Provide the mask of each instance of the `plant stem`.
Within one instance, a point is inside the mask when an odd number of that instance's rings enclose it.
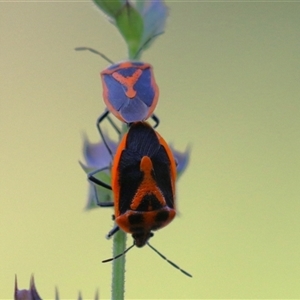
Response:
[[[125,286],[125,255],[124,255],[119,258],[115,260],[113,260],[112,281],[112,300],[123,300],[124,298]],[[113,242],[113,257],[114,257],[119,254],[124,252],[126,247],[126,233],[125,233],[121,230],[120,230],[114,235]]]
[[[125,254],[117,259],[113,260],[112,273],[112,300],[123,300],[125,291]],[[127,236],[125,232],[124,233],[121,229],[114,234],[113,243],[113,257],[114,257],[125,251],[126,247],[126,242]],[[127,124],[123,124],[120,136],[119,135],[119,140],[121,140],[123,136],[128,130]]]

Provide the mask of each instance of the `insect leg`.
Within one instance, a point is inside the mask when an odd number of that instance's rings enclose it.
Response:
[[[151,117],[155,123],[156,124],[152,127],[154,128],[158,127],[158,126],[160,122],[159,118],[158,118],[154,113]]]
[[[109,111],[107,109],[97,120],[96,125],[97,127],[102,140],[108,151],[112,158],[113,156],[113,154],[109,146],[108,145],[101,128],[100,125],[101,122],[106,118],[108,118]]]
[[[88,180],[93,183],[94,192],[96,200],[98,206],[103,207],[110,207],[114,206],[114,203],[105,201],[106,202],[100,202],[96,188],[96,185],[98,185],[110,190],[112,190],[111,186],[95,177],[94,175],[109,168],[110,167],[103,167],[105,168],[98,169],[93,171],[88,174]]]

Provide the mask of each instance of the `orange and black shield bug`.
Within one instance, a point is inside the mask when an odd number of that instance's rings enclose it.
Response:
[[[176,162],[169,147],[162,137],[156,132],[145,122],[139,122],[133,124],[122,140],[115,155],[112,168],[112,189],[114,194],[115,216],[115,221],[122,230],[133,235],[136,247],[141,247],[145,245],[150,237],[153,230],[157,230],[167,225],[172,221],[176,214],[175,205]]]
[[[120,229],[127,233],[132,234],[135,246],[142,247],[147,244],[163,258],[188,276],[192,276],[167,259],[159,252],[149,244],[148,240],[153,236],[153,231],[163,228],[173,220],[176,214],[175,195],[176,171],[176,163],[172,151],[165,141],[150,125],[145,122],[136,122],[131,125],[127,134],[124,135],[117,149],[114,157],[111,171],[112,181],[110,186],[96,178],[94,176],[99,170],[93,172],[88,175],[89,180],[96,184],[113,190],[114,203],[97,203],[101,206],[114,206],[115,213],[114,218],[116,225],[107,236],[111,236]],[[111,259],[106,260],[105,262],[115,259],[124,254],[132,247],[130,247],[123,253]]]

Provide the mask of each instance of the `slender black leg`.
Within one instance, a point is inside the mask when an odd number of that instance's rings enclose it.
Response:
[[[93,176],[96,174],[107,169],[109,169],[109,167],[104,167],[104,168],[93,171],[88,174],[88,180],[95,184],[93,184],[94,192],[96,200],[98,206],[103,207],[110,207],[114,206],[114,203],[105,201],[106,202],[101,202],[98,197],[97,188],[96,190],[96,185],[98,185],[110,190],[112,190],[111,186]]]
[[[112,158],[113,158],[113,154],[112,151],[108,145],[103,133],[100,125],[103,120],[107,118],[107,119],[112,126],[114,128],[118,135],[120,135],[121,132],[117,126],[110,117],[109,114],[110,113],[107,109],[97,120],[97,121],[96,125],[102,140],[103,140],[104,144],[106,147],[108,151]]]
[[[102,140],[108,151],[111,156],[112,158],[113,156],[112,152],[108,145],[103,133],[100,126],[100,123],[108,116],[109,112],[107,109],[97,120],[96,127],[97,125],[98,130]]]
[[[94,192],[96,200],[96,204],[101,207],[112,207],[114,206],[114,202],[110,202],[106,201],[102,202],[99,200],[97,190],[95,185],[93,185]]]
[[[121,133],[121,131],[120,130],[110,117],[110,114],[109,116],[108,114],[107,119],[110,123],[117,133],[119,136]]]
[[[108,189],[111,190],[112,190],[111,186],[100,180],[93,176],[96,174],[107,169],[109,169],[109,167],[104,167],[106,168],[98,169],[89,173],[88,176],[88,180],[91,181],[96,184],[103,187]]]
[[[156,124],[152,127],[155,128],[159,125],[159,121],[160,122],[158,117],[157,117],[154,113],[151,117],[155,123]]]
[[[119,232],[120,227],[119,229],[119,226],[115,225],[112,229],[113,230],[110,230],[106,236],[107,239],[111,238],[118,230]]]

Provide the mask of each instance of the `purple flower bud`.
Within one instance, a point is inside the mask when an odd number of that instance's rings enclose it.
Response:
[[[22,289],[24,290],[18,290],[17,281],[17,276],[15,276],[15,286],[14,299],[17,300],[42,300],[37,291],[35,286],[34,279],[33,275],[31,276],[30,285],[30,289],[28,290]]]

